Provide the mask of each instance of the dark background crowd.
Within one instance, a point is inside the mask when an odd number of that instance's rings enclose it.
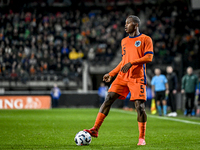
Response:
[[[153,69],[157,65],[172,65],[177,73],[182,76],[189,65],[196,69],[200,68],[200,63],[198,58],[200,54],[199,48],[200,44],[200,31],[199,27],[200,21],[199,11],[192,9],[190,4],[183,0],[163,1],[148,1],[138,0],[137,3],[133,1],[127,1],[122,5],[117,5],[117,1],[109,1],[116,3],[112,5],[107,2],[101,1],[100,5],[87,5],[89,1],[49,1],[35,0],[30,2],[20,2],[10,1],[9,5],[2,6],[0,13],[0,80],[19,81],[25,84],[30,80],[65,80],[81,80],[83,68],[83,61],[87,61],[91,66],[106,66],[112,61],[118,51],[121,47],[121,39],[126,36],[124,29],[125,20],[127,16],[131,14],[139,16],[141,20],[141,32],[152,37],[154,44],[154,61],[148,66]],[[63,6],[54,5],[57,3]],[[49,78],[44,75],[51,75]]]

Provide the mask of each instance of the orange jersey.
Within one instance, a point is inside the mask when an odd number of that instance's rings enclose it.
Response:
[[[118,77],[124,80],[125,81],[135,81],[136,79],[140,79],[142,82],[143,80],[145,85],[146,83],[146,62],[147,64],[146,58],[148,57],[144,56],[148,54],[152,55],[153,53],[153,48],[152,39],[148,36],[144,34],[140,34],[140,35],[133,37],[131,37],[129,36],[121,40],[122,54],[122,60],[118,66],[112,71],[108,74],[111,76],[117,75],[115,74],[118,73]],[[131,68],[129,69],[127,73],[124,73],[119,70],[126,64],[130,62],[132,64],[133,64]]]

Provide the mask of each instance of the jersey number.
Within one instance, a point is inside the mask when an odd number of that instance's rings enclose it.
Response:
[[[142,84],[141,87],[140,85],[141,91],[139,92],[144,93],[144,89]]]
[[[126,50],[125,49],[126,47],[123,47],[124,54],[122,55],[125,55],[126,54]]]

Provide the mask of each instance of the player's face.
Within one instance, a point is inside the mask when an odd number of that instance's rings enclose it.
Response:
[[[160,75],[160,71],[161,73],[160,69],[155,69],[155,75]]]
[[[125,31],[128,33],[132,33],[136,31],[138,24],[132,21],[134,20],[131,18],[127,18],[125,24]]]
[[[167,73],[172,73],[173,72],[173,68],[170,66],[168,66],[167,69]]]
[[[188,69],[187,67],[187,72],[190,76],[193,72],[193,69],[190,67]]]

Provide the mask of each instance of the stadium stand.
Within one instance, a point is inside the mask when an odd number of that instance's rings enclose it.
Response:
[[[20,6],[22,9],[15,8],[12,4],[2,7],[0,14],[0,74],[1,86],[9,90],[19,90],[50,89],[55,81],[61,89],[76,89],[82,86],[82,81],[83,61],[87,61],[90,67],[107,66],[114,60],[112,59],[120,56],[115,54],[120,51],[120,45],[121,39],[125,36],[124,27],[125,18],[130,14],[138,15],[141,19],[141,32],[142,32],[152,37],[154,44],[154,51],[155,55],[153,63],[149,64],[149,68],[148,73],[151,74],[154,67],[158,65],[164,66],[172,64],[180,77],[187,66],[191,66],[195,69],[200,68],[200,63],[198,57],[200,53],[199,49],[200,43],[200,31],[198,26],[200,23],[200,18],[197,11],[192,10],[190,6],[184,1],[175,1],[171,3],[164,1],[159,4],[141,0],[135,1],[111,1],[107,3],[103,1],[97,5],[87,0],[82,2],[76,1],[66,1],[58,3],[43,2],[35,0],[27,5]],[[77,8],[73,9],[76,2],[77,2]],[[37,3],[41,2],[41,6]]]

